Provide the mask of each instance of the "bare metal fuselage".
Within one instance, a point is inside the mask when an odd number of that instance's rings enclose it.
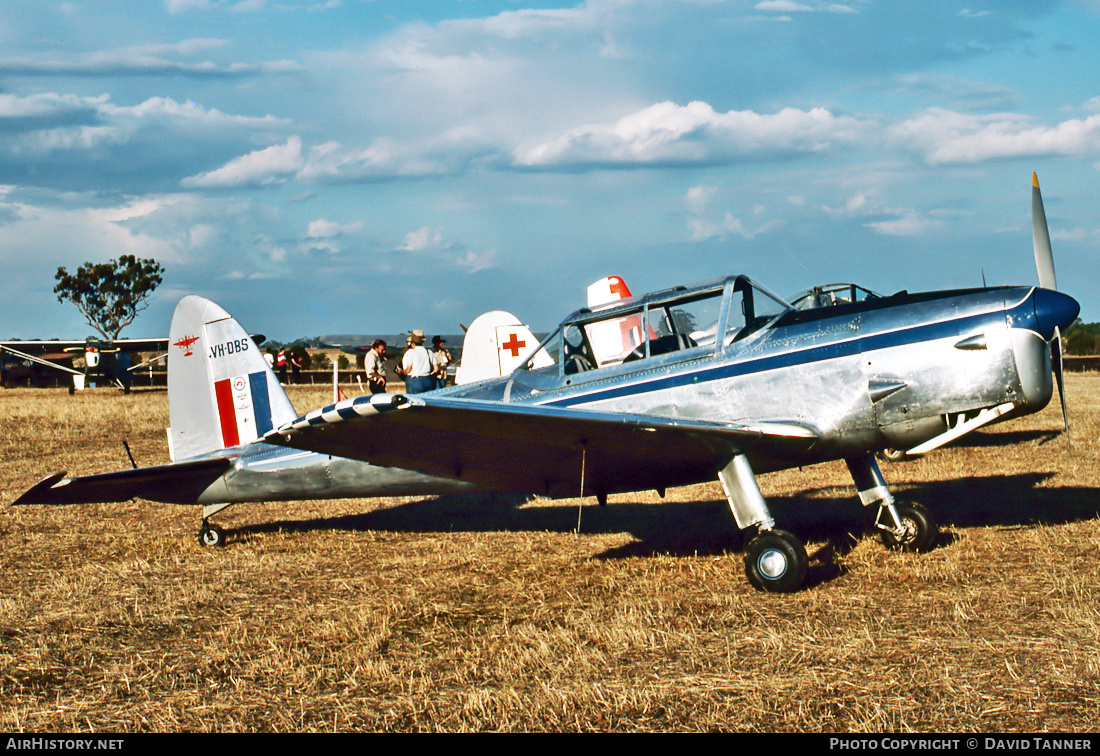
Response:
[[[941,434],[951,420],[983,409],[1011,405],[1004,417],[1028,414],[1044,407],[1052,396],[1049,323],[1077,305],[1068,297],[1029,286],[889,297],[851,305],[790,312],[748,338],[707,351],[676,352],[571,375],[519,370],[507,378],[448,392],[448,398],[493,399],[546,406],[724,422],[755,421],[795,421],[813,428],[819,439],[807,453],[796,457],[746,450],[755,470],[765,471],[860,455],[887,447],[908,448]],[[575,314],[576,323],[602,315]],[[714,479],[710,471],[702,479]]]

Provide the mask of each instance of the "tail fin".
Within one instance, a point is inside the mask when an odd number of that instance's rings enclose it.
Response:
[[[490,311],[476,318],[467,330],[463,345],[462,358],[456,377],[456,384],[460,385],[507,375],[527,359],[538,345],[538,338],[512,314],[504,311]],[[621,277],[610,276],[592,283],[587,289],[587,300],[590,307],[632,297],[631,293]],[[638,318],[634,317],[613,328],[616,341],[615,352],[623,351],[627,353],[640,342]],[[547,363],[534,366],[545,367]]]
[[[502,311],[491,311],[481,315],[472,322],[464,338],[461,364],[456,375],[456,384],[466,384],[510,374],[520,363],[527,359],[538,345],[538,341],[527,326],[522,324],[513,314]]]
[[[614,362],[620,361],[642,343],[641,334],[641,318],[635,315],[594,324],[588,328],[590,340],[594,353],[602,366],[609,359]],[[587,289],[588,307],[594,307],[632,297],[632,295],[624,280],[618,276],[609,276],[593,283]]]
[[[592,307],[631,297],[632,295],[624,280],[618,276],[609,276],[593,283],[587,289],[587,298],[588,306]]]
[[[171,426],[169,430],[170,453],[173,460],[187,458],[253,441],[268,431],[296,418],[297,414],[257,346],[242,327],[220,305],[198,296],[186,296],[177,305],[170,329],[168,368],[169,413]]]

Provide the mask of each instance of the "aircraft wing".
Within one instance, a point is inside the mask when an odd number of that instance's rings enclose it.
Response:
[[[83,349],[86,342],[82,341],[40,340],[16,340],[12,341],[0,341],[0,348],[26,353],[38,354],[51,353],[59,353],[76,349]]]
[[[787,464],[801,457],[818,441],[815,429],[797,422],[722,423],[426,396],[378,395],[348,400],[311,413],[266,435],[263,441],[446,477],[457,478],[498,490],[529,491],[557,497],[580,495],[583,466],[584,495],[663,488],[711,479],[739,451],[756,461],[781,460]]]
[[[122,339],[115,339],[112,343],[112,348],[126,352],[163,352],[167,350],[169,345],[169,338],[138,339],[124,338]]]
[[[86,340],[72,340],[68,341],[58,340],[16,340],[0,342],[0,348],[4,348],[25,353],[36,354],[75,351],[83,352],[88,343]],[[140,339],[123,338],[114,340],[111,344],[111,348],[119,351],[132,352],[141,352],[166,351],[169,345],[167,338]],[[99,342],[93,342],[93,346],[99,346]]]
[[[5,344],[0,344],[0,352],[5,350],[19,358],[50,368],[76,375],[83,375],[83,373],[66,366],[29,354],[19,351]]]
[[[233,463],[233,457],[217,457],[160,465],[65,479],[65,472],[55,473],[45,478],[14,501],[12,505],[49,504],[77,504],[127,501],[134,498],[144,498],[164,502],[194,503],[200,493],[225,472]]]

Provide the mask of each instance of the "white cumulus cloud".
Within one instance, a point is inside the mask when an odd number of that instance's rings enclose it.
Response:
[[[309,224],[307,230],[307,237],[316,239],[327,238],[331,238],[358,232],[362,228],[362,224],[358,222],[347,224],[341,224],[323,219],[317,219]]]
[[[181,180],[181,185],[190,188],[221,188],[264,185],[282,182],[302,169],[305,163],[302,153],[302,144],[299,136],[288,137],[287,143],[255,151],[231,161],[221,168]]]
[[[938,108],[934,108],[898,124],[888,130],[898,144],[914,146],[923,153],[927,162],[934,165],[949,164],[967,164],[999,159],[1056,155],[1082,155],[1100,152],[1100,114],[1081,119],[1071,119],[1052,125],[1035,125],[1033,117],[1012,113],[973,115]]]
[[[853,142],[866,130],[866,124],[854,118],[835,115],[822,107],[806,111],[788,107],[774,114],[762,114],[751,111],[716,112],[708,103],[696,101],[683,106],[670,102],[658,103],[609,124],[596,124],[578,127],[547,142],[519,150],[514,155],[514,165],[523,167],[580,166],[638,166],[698,164],[717,164],[794,154],[820,152],[836,144]]]
[[[429,227],[424,227],[408,233],[403,244],[398,248],[403,251],[418,252],[430,249],[437,249],[443,244],[442,229],[433,229]]]

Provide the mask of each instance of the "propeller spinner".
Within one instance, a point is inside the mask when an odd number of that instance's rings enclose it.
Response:
[[[1057,291],[1052,250],[1044,207],[1036,173],[1033,172],[1032,191],[1032,221],[1034,254],[1040,288]],[[1062,342],[1059,328],[1055,327],[1050,341],[1052,366],[1058,387],[1066,433],[1070,432],[1063,377]]]

